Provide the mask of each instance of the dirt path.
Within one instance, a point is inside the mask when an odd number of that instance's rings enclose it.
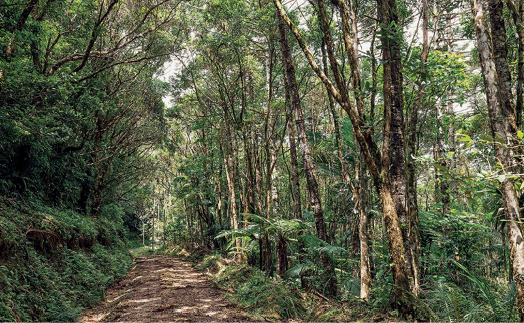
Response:
[[[138,257],[134,262],[132,269],[124,279],[106,291],[107,295],[106,300],[94,309],[87,310],[81,318],[79,322],[125,321],[129,322],[192,321],[248,321],[247,316],[226,300],[223,291],[215,287],[200,273],[191,267],[189,263],[171,257],[158,255],[154,256],[149,255]]]

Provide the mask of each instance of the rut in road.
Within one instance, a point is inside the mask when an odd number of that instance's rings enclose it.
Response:
[[[178,259],[161,255],[149,255],[136,258],[133,267],[126,277],[114,286],[108,289],[106,300],[95,308],[86,311],[79,321],[83,322],[120,321],[147,321],[151,322],[172,321],[247,321],[248,317],[239,309],[227,301],[223,291],[215,287],[206,279],[204,275],[192,268],[190,264]]]

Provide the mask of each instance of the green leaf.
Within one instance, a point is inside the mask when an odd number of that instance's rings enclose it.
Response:
[[[311,264],[301,264],[303,263],[296,265],[287,270],[284,274],[284,277],[289,278],[299,278],[301,275],[303,273],[309,269],[313,267],[312,266]]]
[[[471,137],[468,135],[464,134],[463,133],[461,138],[459,138],[459,141],[468,142],[472,141]]]
[[[524,132],[520,131],[519,132],[518,130],[517,135],[519,139],[523,139],[524,137]]]
[[[499,175],[497,179],[500,183],[504,182],[505,178],[506,180],[506,175],[504,174],[500,175]]]
[[[261,224],[266,223],[271,224],[271,221],[267,219],[266,218],[255,214],[249,213],[241,213],[242,216],[244,216],[249,219],[256,223],[260,223]]]
[[[324,241],[314,235],[303,235],[299,237],[299,240],[304,244],[306,248],[311,247],[316,247],[328,245],[327,242]]]

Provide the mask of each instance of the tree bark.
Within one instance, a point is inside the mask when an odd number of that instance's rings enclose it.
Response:
[[[406,156],[407,160],[406,169],[407,191],[407,203],[411,230],[409,235],[411,251],[413,256],[412,261],[414,288],[415,295],[418,295],[420,288],[420,268],[419,263],[420,249],[418,223],[418,218],[417,179],[417,171],[415,163],[415,157],[418,152],[417,144],[418,138],[418,118],[419,108],[422,102],[425,92],[427,75],[425,66],[429,52],[429,40],[428,36],[429,18],[428,0],[422,0],[422,51],[420,60],[422,64],[420,73],[421,78],[416,99],[408,111],[407,140],[407,145]]]
[[[395,284],[395,299],[402,314],[408,314],[413,311],[412,302],[409,301],[410,295],[409,273],[406,268],[404,245],[400,223],[398,217],[391,194],[391,185],[389,181],[389,170],[381,166],[381,155],[375,140],[372,135],[371,127],[365,122],[366,118],[365,111],[354,107],[347,94],[346,87],[338,82],[336,88],[316,62],[301,34],[298,29],[288,16],[279,0],[273,0],[278,11],[295,36],[308,62],[313,70],[323,82],[334,98],[348,114],[352,122],[354,133],[361,148],[362,155],[375,182],[375,186],[378,191],[387,231],[392,271]],[[332,72],[335,76],[338,72],[334,70],[332,65]],[[323,28],[325,33],[330,32]],[[317,5],[321,6],[321,0]],[[351,41],[350,37],[345,41]],[[348,52],[355,53],[352,50]],[[359,102],[357,99],[357,107]]]
[[[289,269],[288,257],[287,250],[287,242],[285,238],[281,233],[277,233],[276,236],[276,271],[279,276],[283,277],[285,272]]]
[[[517,95],[515,111],[515,121],[517,129],[520,129],[522,125],[523,97],[524,93],[524,23],[523,19],[524,5],[524,1],[520,0],[518,2],[518,8],[512,0],[506,0],[507,7],[510,11],[517,31],[518,41],[518,52],[517,75],[517,86],[516,95]]]
[[[224,152],[223,157],[226,175],[226,178],[229,190],[230,196],[230,201],[231,229],[235,230],[239,229],[237,212],[236,205],[235,179],[234,176],[234,163],[232,155],[233,153],[231,145],[232,139],[230,126],[229,121],[229,117],[227,114],[227,110],[224,110],[224,124],[225,138],[223,138],[222,134],[220,135],[224,148]],[[240,250],[241,244],[240,239],[235,239],[235,258],[240,261],[243,258],[240,255]]]
[[[302,219],[301,191],[300,190],[299,172],[295,134],[296,130],[295,129],[293,114],[293,108],[291,104],[291,98],[289,86],[287,83],[287,77],[284,77],[285,84],[286,106],[286,119],[289,120],[288,125],[288,136],[290,148],[291,172],[292,181],[291,188],[294,205],[294,219]],[[303,242],[299,240],[298,243],[298,257],[300,262],[303,262],[304,250]],[[307,284],[303,275],[300,275],[302,288],[307,288]],[[298,231],[298,236],[302,235],[302,231]]]
[[[498,78],[498,83],[497,83],[500,101],[500,105],[503,115],[507,119],[508,134],[516,133],[517,129],[515,117],[515,108],[513,103],[513,99],[511,78],[511,74],[507,57],[508,52],[507,48],[506,31],[505,23],[503,13],[504,6],[502,0],[489,0],[488,4],[490,21],[492,43],[493,47],[492,49],[494,58],[495,67]]]
[[[488,110],[492,134],[495,140],[495,155],[498,161],[503,167],[505,171],[510,171],[514,167],[515,161],[511,149],[511,138],[512,134],[507,132],[512,127],[508,124],[512,121],[505,117],[503,110],[505,108],[500,100],[500,95],[497,84],[498,78],[496,66],[493,60],[490,45],[490,36],[488,32],[486,20],[483,8],[479,0],[470,0],[473,17],[479,55],[488,105]],[[520,221],[520,211],[518,198],[513,179],[508,174],[501,184],[501,188],[504,208],[504,213],[506,221],[512,273],[516,286],[516,295],[518,312],[520,320],[524,322],[524,246],[521,229],[519,225]],[[505,143],[501,145],[498,141]]]
[[[282,57],[285,73],[286,83],[289,88],[298,134],[299,147],[302,154],[307,185],[311,204],[313,207],[313,213],[318,237],[322,240],[327,241],[327,236],[320,196],[318,188],[318,184],[307,138],[299,93],[291,54],[287,39],[287,33],[282,14],[277,10],[278,25],[280,34],[280,41],[282,49]],[[327,282],[328,293],[333,296],[337,295],[336,278],[334,268],[329,256],[323,253],[322,260],[328,272]]]
[[[444,217],[449,215],[450,211],[450,202],[449,181],[442,174],[442,170],[435,169],[435,184],[436,202],[441,204],[441,215]],[[443,111],[445,107],[445,103],[442,103],[437,106],[437,121],[438,129],[437,133],[436,150],[436,158],[439,165],[447,170],[448,166],[445,153],[445,137],[443,120],[444,118],[444,113]]]
[[[352,191],[358,213],[358,220],[359,227],[358,227],[360,251],[360,278],[361,282],[360,287],[360,297],[364,300],[369,300],[372,284],[369,249],[369,221],[367,213],[366,197],[367,193],[366,180],[363,173],[364,167],[358,164],[355,167],[355,179],[356,185],[352,185]]]
[[[400,38],[402,33],[396,7],[396,0],[377,0],[377,12],[382,25],[382,58],[384,62],[383,69],[383,88],[385,124],[383,147],[383,168],[389,168],[390,178],[392,186],[392,195],[395,205],[396,212],[401,224],[402,228],[406,267],[411,291],[416,294],[413,264],[415,263],[411,248],[409,235],[413,233],[412,222],[409,216],[407,205],[406,160],[404,142],[404,119],[403,80],[400,45]]]
[[[296,143],[295,132],[296,132],[294,122],[288,122],[288,132],[290,148],[290,154],[292,173],[292,185],[293,189],[294,209],[294,217],[297,219],[302,219],[302,212],[301,197],[299,175],[298,163]],[[289,117],[287,119],[292,120],[293,116],[292,109],[290,101],[287,108]]]
[[[222,220],[222,207],[223,203],[222,198],[222,168],[220,165],[218,176],[216,182],[217,180],[217,200],[218,198],[216,210],[216,215],[218,219],[220,227],[222,230],[224,228]],[[221,152],[223,155],[222,151]]]

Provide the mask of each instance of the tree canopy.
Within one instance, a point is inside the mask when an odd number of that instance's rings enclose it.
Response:
[[[31,201],[73,211],[95,221],[110,207],[124,208],[126,215],[117,219],[140,234],[143,243],[217,252],[239,264],[258,268],[267,276],[336,301],[362,302],[371,308],[407,320],[524,321],[524,249],[520,216],[524,186],[522,168],[524,60],[523,1],[507,0],[434,1],[380,0],[285,1],[279,0],[88,0],[5,0],[0,5],[0,193],[8,200]]]

